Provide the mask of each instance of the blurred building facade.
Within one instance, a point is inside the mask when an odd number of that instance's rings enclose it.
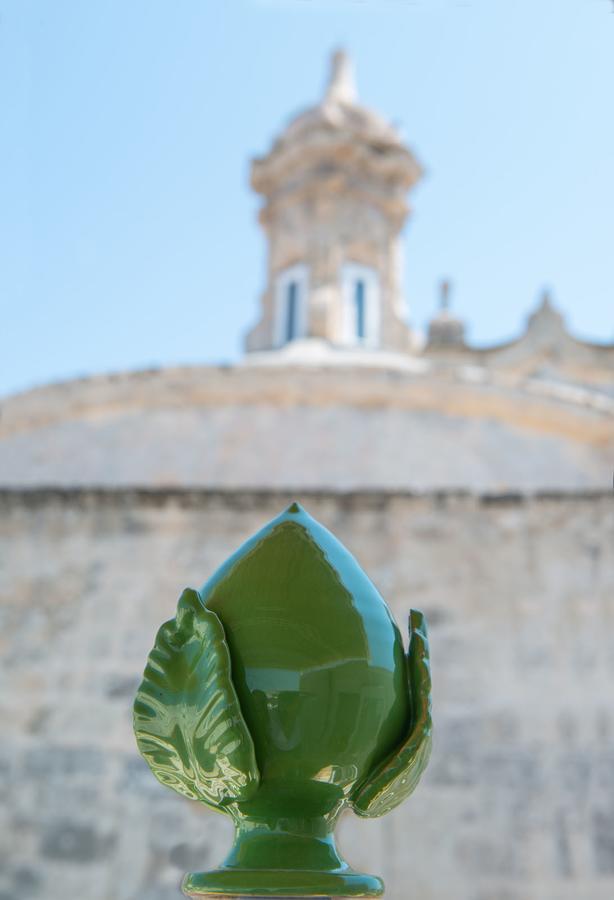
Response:
[[[217,864],[230,842],[228,822],[159,786],[136,754],[130,726],[130,705],[157,626],[171,615],[182,587],[201,583],[240,543],[296,497],[348,545],[388,600],[402,628],[411,605],[426,610],[432,632],[436,739],[432,764],[414,798],[378,823],[347,819],[340,828],[344,852],[357,865],[384,874],[391,900],[415,896],[429,900],[610,900],[614,891],[614,630],[613,508],[609,494],[614,450],[614,345],[587,343],[572,337],[549,295],[543,297],[516,341],[489,347],[472,346],[450,305],[447,283],[425,340],[414,332],[404,310],[400,234],[409,211],[405,196],[421,175],[420,166],[390,124],[358,102],[349,59],[337,53],[322,101],[293,119],[265,156],[253,162],[252,186],[264,198],[260,219],[269,243],[267,279],[242,364],[121,373],[53,385],[3,400],[0,419],[2,653],[6,668],[0,765],[6,777],[0,856],[0,900],[78,895],[85,900],[172,900],[183,870]]]

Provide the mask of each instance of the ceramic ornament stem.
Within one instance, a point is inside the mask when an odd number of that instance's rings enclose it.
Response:
[[[356,871],[341,858],[334,839],[334,826],[345,807],[364,817],[380,816],[396,806],[413,791],[430,757],[431,735],[429,648],[424,617],[416,610],[410,613],[408,653],[387,605],[355,559],[328,530],[294,503],[229,558],[199,591],[188,589],[181,595],[175,618],[160,627],[134,705],[134,727],[139,750],[161,783],[232,818],[236,835],[230,854],[218,869],[185,875],[182,889],[188,896],[303,897],[374,897],[384,893],[381,878]]]

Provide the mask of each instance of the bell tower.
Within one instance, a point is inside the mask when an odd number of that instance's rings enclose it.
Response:
[[[251,185],[264,199],[259,218],[268,240],[267,284],[261,298],[261,318],[246,336],[247,351],[270,351],[298,341],[318,339],[338,348],[362,348],[372,350],[405,351],[411,348],[411,333],[403,317],[400,233],[409,211],[405,195],[421,176],[421,169],[410,151],[402,143],[397,131],[377,114],[358,104],[350,58],[342,50],[333,53],[329,81],[321,102],[295,117],[274,143],[268,154],[252,162]]]

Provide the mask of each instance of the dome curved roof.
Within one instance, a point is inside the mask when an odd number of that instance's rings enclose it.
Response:
[[[294,118],[275,142],[274,150],[302,140],[307,135],[319,128],[343,130],[359,138],[379,144],[383,147],[391,146],[401,147],[402,143],[397,131],[380,115],[362,106],[339,102],[335,103],[325,102],[307,109]]]
[[[586,392],[567,392],[532,379],[482,375],[470,367],[451,373],[359,365],[302,366],[286,364],[281,378],[279,365],[182,368],[104,376],[45,387],[4,400],[0,420],[0,484],[7,486],[173,486],[223,488],[419,491],[455,488],[484,492],[604,488],[611,483],[611,455],[614,448],[613,405]]]
[[[376,112],[358,104],[352,69],[350,59],[344,51],[338,50],[332,56],[330,77],[328,86],[322,101],[298,114],[289,124],[275,142],[274,149],[300,140],[306,135],[319,127],[337,129],[347,131],[360,138],[379,142],[384,146],[402,146],[400,137],[395,128]]]
[[[346,166],[352,155],[368,158],[376,169],[382,168],[394,172],[407,189],[422,175],[421,167],[411,152],[404,144],[396,128],[376,112],[358,103],[350,59],[345,52],[338,50],[332,57],[330,79],[322,101],[296,115],[274,141],[269,153],[252,161],[252,185],[257,191],[265,193],[280,174],[315,156],[327,158],[340,152]]]

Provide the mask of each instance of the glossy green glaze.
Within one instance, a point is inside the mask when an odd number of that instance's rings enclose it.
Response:
[[[231,676],[231,661],[222,626],[217,616],[203,606],[199,594],[187,588],[180,598],[175,619],[163,625],[156,638],[134,706],[134,725],[139,749],[158,779],[190,799],[200,800],[216,808],[226,802],[248,800],[258,789],[259,777],[252,738],[244,722]]]
[[[332,534],[295,504],[236,551],[199,592],[183,592],[176,619],[161,627],[135,702],[135,730],[139,748],[160,781],[233,817],[236,833],[233,849],[220,869],[186,876],[182,889],[190,896],[379,896],[384,888],[379,878],[354,872],[337,854],[332,829],[345,806],[364,816],[379,816],[401,802],[414,788],[429,759],[431,730],[428,644],[422,615],[411,613],[409,657],[386,604],[356,561]]]

